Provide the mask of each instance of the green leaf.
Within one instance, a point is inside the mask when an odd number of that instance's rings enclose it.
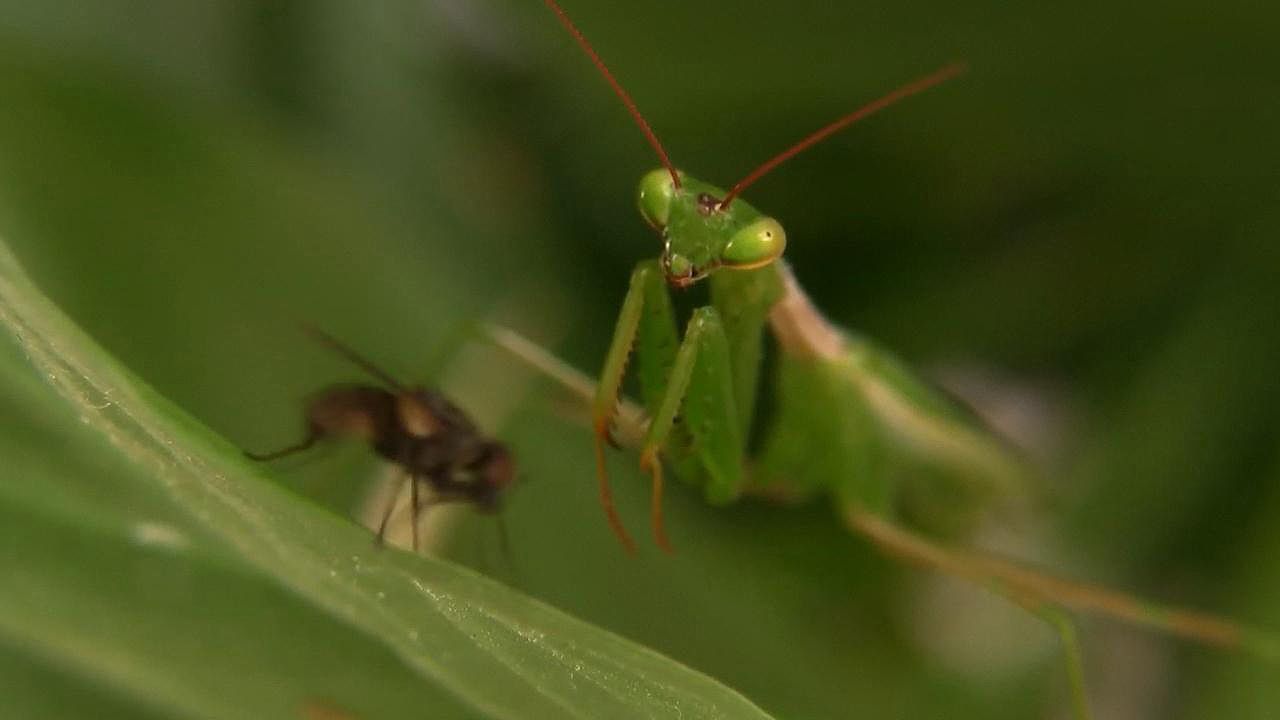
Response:
[[[372,716],[430,710],[431,716],[536,717],[768,717],[739,694],[665,657],[570,617],[463,568],[390,550],[374,550],[368,533],[267,481],[234,448],[133,377],[37,290],[6,247],[0,244],[0,316],[29,358],[93,432],[67,433],[49,402],[22,373],[5,371],[24,415],[31,405],[36,433],[8,437],[5,453],[21,459],[0,480],[0,569],[7,582],[0,599],[0,666],[23,666],[31,680],[5,694],[33,711],[59,688],[73,687],[58,712],[95,705],[213,717],[294,716],[312,706]]]

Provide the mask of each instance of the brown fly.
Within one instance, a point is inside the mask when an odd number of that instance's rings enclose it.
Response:
[[[438,392],[422,387],[407,387],[334,338],[314,328],[306,328],[312,336],[381,382],[383,386],[350,384],[333,385],[318,392],[306,403],[306,434],[298,444],[263,454],[244,452],[253,461],[271,461],[309,449],[323,440],[347,437],[367,441],[380,456],[400,467],[410,486],[410,502],[414,551],[419,548],[418,529],[420,514],[426,506],[451,502],[468,503],[485,512],[496,512],[503,492],[513,481],[514,467],[511,455],[504,445],[484,435],[463,411]],[[388,502],[377,531],[376,542],[381,544],[400,492],[396,492]],[[431,495],[421,498],[420,486],[426,485]]]

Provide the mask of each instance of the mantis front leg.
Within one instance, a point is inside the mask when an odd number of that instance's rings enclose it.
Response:
[[[635,351],[644,404],[651,420],[641,451],[640,465],[653,478],[651,521],[656,542],[665,550],[671,550],[663,525],[661,502],[664,481],[661,454],[665,454],[680,475],[704,480],[707,500],[720,504],[734,499],[743,487],[743,432],[735,409],[728,343],[717,312],[708,306],[694,312],[683,340],[677,345],[674,316],[663,275],[656,261],[645,261],[635,268],[604,366],[593,407],[593,424],[601,501],[612,528],[628,550],[634,552],[634,544],[618,516],[612,500],[605,459],[605,444],[611,443],[610,426],[629,356]]]

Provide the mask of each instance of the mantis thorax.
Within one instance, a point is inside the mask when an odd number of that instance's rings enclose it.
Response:
[[[768,265],[781,256],[785,248],[785,233],[777,221],[764,215],[744,201],[738,200],[726,207],[721,203],[726,194],[724,190],[681,173],[678,188],[667,169],[658,169],[644,175],[639,186],[638,201],[641,214],[649,224],[660,232],[664,242],[661,264],[669,284],[676,287],[687,287],[719,269],[753,269]]]

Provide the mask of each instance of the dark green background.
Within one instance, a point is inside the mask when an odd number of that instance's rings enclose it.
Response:
[[[635,97],[682,169],[725,185],[811,129],[902,82],[958,58],[970,63],[970,74],[875,118],[793,162],[751,190],[751,202],[784,222],[797,275],[833,319],[877,337],[923,369],[995,379],[999,395],[1043,410],[1053,483],[1050,515],[1004,547],[1087,577],[1280,627],[1280,322],[1280,54],[1276,13],[1256,3],[1047,4],[702,0],[606,3],[576,0],[568,8]],[[239,446],[266,447],[293,439],[301,397],[321,384],[353,375],[294,330],[299,320],[321,324],[404,377],[433,381],[457,356],[460,329],[481,318],[509,322],[589,371],[599,365],[631,264],[658,249],[634,211],[633,184],[655,160],[608,89],[539,2],[342,3],[330,0],[5,3],[0,3],[0,229],[48,292],[139,375]],[[979,594],[939,595],[932,584],[883,562],[840,529],[826,509],[706,508],[682,488],[673,493],[669,517],[678,556],[625,559],[596,511],[588,433],[567,420],[553,393],[532,393],[496,431],[520,457],[524,484],[509,500],[513,567],[495,561],[489,524],[464,527],[458,549],[512,584],[714,675],[781,717],[1042,717],[1063,699],[1062,675],[1038,630]],[[1280,701],[1275,667],[1090,621],[1083,628],[1099,717],[1265,717]],[[346,514],[369,462],[354,448],[282,472],[284,480]],[[452,390],[461,404],[497,416],[493,387],[517,366],[488,360]],[[614,466],[627,518],[640,531],[645,487],[622,455]],[[921,636],[954,636],[974,657],[950,661]]]

